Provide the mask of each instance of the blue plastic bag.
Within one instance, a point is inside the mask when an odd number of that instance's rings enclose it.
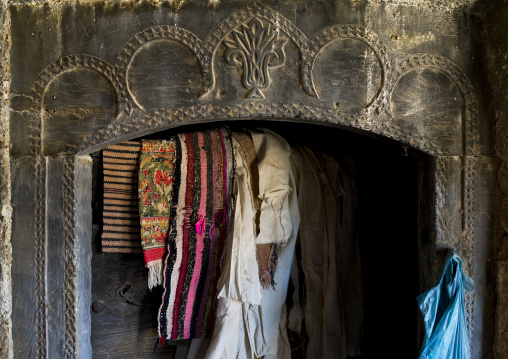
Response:
[[[470,291],[474,281],[462,272],[462,260],[451,250],[447,255],[442,275],[439,284],[417,297],[417,302],[424,319],[426,333],[420,354],[419,359],[470,359],[468,334],[464,308],[464,290]]]

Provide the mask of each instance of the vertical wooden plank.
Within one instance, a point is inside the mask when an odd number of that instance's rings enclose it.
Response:
[[[65,313],[66,309],[65,292],[65,260],[70,254],[64,244],[64,223],[65,211],[70,209],[64,209],[63,204],[64,198],[72,195],[72,193],[64,193],[70,189],[64,187],[64,165],[65,157],[48,158],[47,173],[47,238],[48,244],[47,261],[48,281],[47,285],[48,295],[48,353],[49,357],[58,358],[65,358]]]
[[[78,237],[76,242],[77,262],[77,318],[78,348],[79,358],[92,358],[91,337],[91,319],[90,315],[91,297],[91,283],[92,279],[91,268],[92,246],[91,247],[92,227],[92,160],[90,156],[76,156],[75,161],[75,208],[76,228]]]
[[[23,157],[11,159],[12,198],[13,206],[12,243],[13,258],[12,265],[12,297],[13,307],[12,311],[13,331],[13,352],[15,358],[36,358],[37,337],[36,330],[37,326],[36,313],[37,303],[36,278],[35,271],[38,265],[36,261],[36,251],[34,230],[35,226],[35,213],[41,209],[39,203],[34,204],[35,192],[35,178],[36,158]]]
[[[459,156],[436,156],[435,161],[434,183],[436,199],[435,208],[436,244],[436,249],[457,248],[460,242],[463,229],[463,180],[462,161]]]
[[[493,339],[495,334],[494,328],[495,312],[495,289],[493,284],[496,280],[494,253],[498,239],[497,235],[499,228],[500,189],[496,180],[499,167],[499,159],[491,156],[467,156],[467,167],[471,179],[467,180],[466,192],[466,201],[470,202],[470,212],[466,211],[466,230],[469,226],[475,229],[461,245],[463,260],[469,263],[469,275],[476,281],[473,290],[466,297],[466,307],[470,339],[471,358],[489,358],[494,357],[493,349],[494,345]]]
[[[91,160],[87,157],[61,156],[48,159],[47,196],[47,209],[48,221],[47,225],[48,245],[48,351],[49,357],[68,358],[91,357],[90,336],[90,316],[89,312],[91,296],[91,270],[90,266],[91,254],[90,238],[91,234]]]

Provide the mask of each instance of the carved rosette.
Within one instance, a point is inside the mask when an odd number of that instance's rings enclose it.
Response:
[[[253,99],[264,98],[264,96],[260,90],[268,88],[270,81],[268,69],[277,67],[282,65],[285,61],[284,46],[287,42],[287,38],[281,38],[278,31],[271,28],[270,24],[264,25],[259,19],[255,18],[247,25],[242,24],[241,29],[232,31],[229,38],[224,40],[223,42],[227,48],[224,55],[227,63],[233,66],[241,66],[243,70],[242,83],[249,91],[245,97]]]

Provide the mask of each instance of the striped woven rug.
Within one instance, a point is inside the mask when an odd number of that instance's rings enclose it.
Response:
[[[138,210],[138,179],[139,159],[141,148],[141,143],[136,141],[129,141],[110,146],[103,151],[104,195],[102,245],[102,251],[108,253],[141,253],[140,236],[140,222]]]
[[[214,327],[217,292],[217,282],[220,274],[224,248],[226,244],[226,236],[233,182],[233,150],[230,131],[225,128],[219,128],[196,132],[179,134],[177,140],[177,152],[181,157],[179,173],[175,178],[172,199],[175,212],[171,217],[170,230],[168,237],[169,255],[166,256],[164,271],[164,292],[159,313],[159,336],[162,342],[166,340],[197,338],[210,336]]]

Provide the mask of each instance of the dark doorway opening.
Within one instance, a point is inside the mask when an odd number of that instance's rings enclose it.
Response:
[[[381,353],[390,353],[390,357],[408,358],[415,355],[415,340],[418,330],[418,312],[415,299],[421,289],[418,252],[420,196],[421,196],[419,162],[425,159],[424,155],[395,142],[337,128],[285,121],[243,120],[184,126],[150,135],[151,138],[161,138],[180,131],[191,131],[199,127],[227,125],[231,127],[266,127],[278,132],[293,145],[307,145],[328,153],[340,160],[352,162],[356,177],[358,213],[355,226],[361,253],[363,298],[363,355],[355,358],[376,358]],[[162,293],[160,288],[150,292],[147,287],[147,276],[142,255],[124,254],[101,254],[100,249],[101,207],[101,176],[100,151],[91,155],[94,159],[94,189],[93,193],[94,227],[92,269],[92,333],[91,338],[94,358],[172,358],[176,348],[169,346],[154,348],[157,338],[157,313]]]

